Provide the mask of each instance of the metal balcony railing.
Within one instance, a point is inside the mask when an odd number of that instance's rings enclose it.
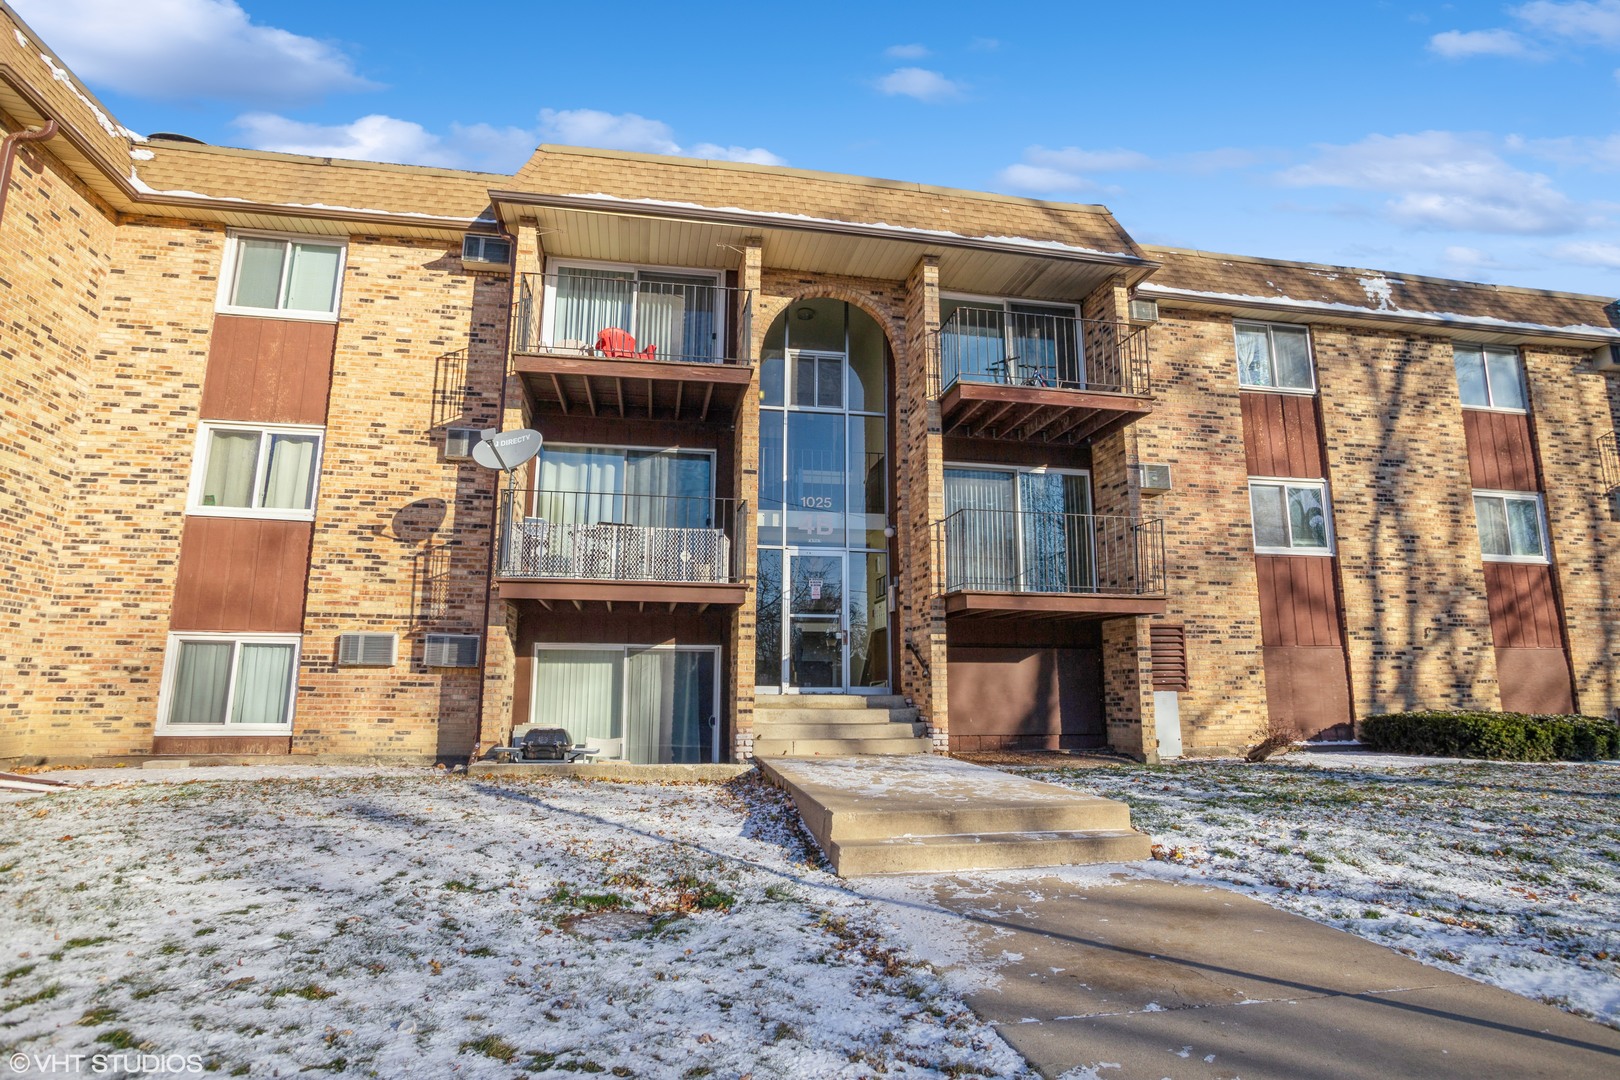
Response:
[[[520,489],[503,495],[500,561],[500,577],[692,583],[735,583],[743,581],[743,546],[739,529],[747,519],[746,502],[739,507],[733,500],[704,497],[642,495],[607,492],[570,492]]]
[[[1599,437],[1598,444],[1605,493],[1613,493],[1620,489],[1620,446],[1617,446],[1617,433],[1612,431]]]
[[[1150,394],[1150,363],[1146,330],[1121,321],[1079,319],[1057,315],[961,307],[945,319],[939,331],[930,378],[934,397],[958,382],[1069,389],[1140,396]]]
[[[577,270],[548,274],[520,274],[513,315],[513,348],[515,353],[547,353],[619,359],[636,359],[710,364],[750,363],[752,294],[747,290],[705,284],[689,275],[625,271]]]
[[[1050,593],[1142,596],[1164,596],[1167,587],[1163,520],[1121,516],[1009,510],[962,509],[935,523],[936,583],[941,592],[974,591],[1017,593]]]

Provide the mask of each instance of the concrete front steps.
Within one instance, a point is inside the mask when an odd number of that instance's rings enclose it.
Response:
[[[886,696],[801,694],[797,695],[763,695],[755,699],[754,728],[754,755],[756,759],[861,755],[902,755],[930,753],[932,747],[916,709],[908,706],[904,697]]]
[[[919,756],[773,759],[758,762],[766,777],[790,793],[805,824],[839,876],[930,873],[1068,865],[1139,860],[1151,857],[1151,839],[1132,828],[1126,804],[932,754]]]

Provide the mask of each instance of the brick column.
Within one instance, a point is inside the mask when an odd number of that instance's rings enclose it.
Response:
[[[756,649],[757,591],[752,587],[757,573],[757,521],[759,486],[759,421],[760,375],[757,361],[770,320],[762,309],[762,239],[752,237],[745,244],[739,267],[739,304],[750,303],[751,324],[744,345],[755,362],[753,376],[741,405],[735,430],[733,498],[738,509],[734,541],[742,545],[745,575],[751,587],[733,616],[729,638],[729,685],[732,708],[732,757],[736,762],[749,762],[753,758]]]
[[[898,451],[896,513],[899,557],[905,565],[894,572],[899,588],[900,661],[898,690],[912,699],[929,726],[935,752],[944,754],[949,748],[945,608],[937,590],[934,524],[944,518],[943,479],[943,444],[938,402],[931,392],[930,374],[936,367],[937,333],[940,325],[938,259],[927,255],[915,267],[906,284],[906,347],[896,374],[896,444]]]

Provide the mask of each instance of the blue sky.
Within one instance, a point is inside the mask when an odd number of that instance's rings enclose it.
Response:
[[[246,0],[8,0],[125,124],[139,131],[174,131],[221,144],[511,172],[540,140],[760,161],[1109,206],[1138,241],[1616,296],[1620,285],[1620,0],[1426,4],[1360,0],[1227,4],[1166,0],[1157,4],[1027,3],[736,5],[341,2]]]

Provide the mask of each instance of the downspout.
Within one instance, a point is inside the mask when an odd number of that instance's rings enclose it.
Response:
[[[58,131],[58,123],[53,119],[48,119],[42,128],[18,131],[6,135],[0,142],[0,219],[3,219],[5,206],[9,190],[10,177],[18,143],[42,141],[52,138]]]

